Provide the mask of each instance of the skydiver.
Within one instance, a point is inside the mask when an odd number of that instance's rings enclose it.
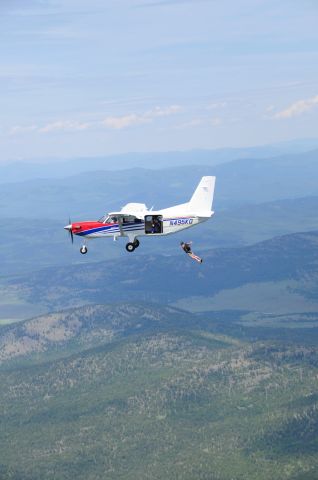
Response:
[[[186,253],[193,259],[200,263],[204,262],[203,261],[200,257],[196,255],[192,252],[191,245],[192,242],[181,242],[180,244],[182,249],[183,249],[185,253]]]

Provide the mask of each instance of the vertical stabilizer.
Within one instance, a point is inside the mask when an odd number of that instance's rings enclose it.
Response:
[[[211,216],[212,212],[212,206],[214,193],[215,181],[216,177],[212,176],[203,176],[201,180],[192,196],[192,197],[188,205],[191,212],[204,216]]]

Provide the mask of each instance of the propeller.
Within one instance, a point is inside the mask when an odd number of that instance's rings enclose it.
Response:
[[[73,244],[74,240],[72,229],[72,225],[70,217],[69,220],[69,224],[63,228],[67,230],[68,230],[70,235],[72,244]]]

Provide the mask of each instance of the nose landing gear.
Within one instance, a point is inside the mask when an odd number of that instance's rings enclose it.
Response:
[[[88,250],[86,246],[84,244],[82,247],[81,245],[80,252],[82,254],[86,254]]]

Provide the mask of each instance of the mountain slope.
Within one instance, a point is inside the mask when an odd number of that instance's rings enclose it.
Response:
[[[115,294],[117,290],[128,295],[143,291],[151,296],[176,296],[200,293],[212,293],[253,282],[274,281],[289,279],[297,280],[301,279],[303,275],[316,274],[318,253],[318,232],[308,232],[278,237],[247,247],[228,249],[216,249],[205,252],[204,264],[200,267],[181,253],[174,257],[159,255],[132,255],[114,263],[110,261],[102,263],[43,270],[23,278],[26,286],[31,288],[35,296],[37,291],[45,297],[46,288],[65,287],[75,291],[98,293],[107,292]]]
[[[126,305],[121,307],[100,306],[74,310],[54,325],[71,326],[81,325],[76,334],[80,340],[80,351],[75,352],[70,343],[57,344],[55,334],[50,341],[56,346],[55,357],[48,350],[37,357],[25,355],[20,363],[16,357],[0,368],[1,442],[0,461],[2,478],[17,478],[21,480],[33,480],[61,478],[128,480],[138,478],[163,480],[175,478],[204,480],[212,478],[223,480],[243,478],[247,480],[277,478],[284,480],[310,474],[312,479],[318,475],[316,431],[317,425],[317,397],[318,359],[317,346],[303,346],[300,335],[296,344],[263,341],[250,343],[231,336],[222,336],[212,328],[204,329],[204,318],[179,323],[179,311]],[[55,329],[49,316],[46,321],[37,319],[26,322],[22,328],[32,332],[41,346],[45,327],[52,333]],[[101,325],[121,330],[121,334],[102,338],[99,332]],[[6,327],[5,337],[10,332],[19,337],[16,327]],[[90,336],[97,332],[97,346],[93,347]],[[137,331],[138,317],[143,326]]]
[[[314,312],[318,311],[317,293],[318,259],[318,232],[311,232],[282,236],[250,246],[239,248],[210,250],[205,252],[203,265],[199,265],[185,256],[181,250],[178,255],[144,255],[138,250],[133,255],[111,261],[46,269],[26,275],[2,280],[2,296],[18,295],[21,300],[52,310],[91,303],[102,303],[115,301],[160,302],[164,304],[178,302],[179,307],[184,310],[191,309],[193,297],[199,297],[199,302],[205,302],[208,298],[213,300],[219,295],[229,294],[222,303],[218,302],[216,307],[207,305],[204,310],[216,310],[236,309],[277,313]],[[256,303],[255,291],[263,302],[261,306]],[[242,307],[243,298],[250,303],[250,308],[246,305]],[[293,303],[301,300],[296,309]],[[241,295],[236,292],[242,287]]]
[[[5,363],[15,358],[28,357],[36,359],[43,358],[47,359],[51,356],[64,355],[114,342],[126,335],[143,334],[149,330],[156,331],[157,327],[162,330],[176,328],[194,327],[194,317],[187,313],[171,307],[159,307],[150,305],[134,304],[118,304],[107,305],[90,305],[40,316],[30,320],[1,328],[0,333],[0,364]]]

